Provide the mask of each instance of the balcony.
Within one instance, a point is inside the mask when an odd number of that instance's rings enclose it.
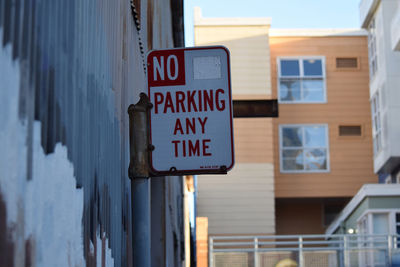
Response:
[[[362,28],[366,28],[372,15],[373,15],[375,9],[379,2],[379,0],[361,0],[360,4],[359,5],[359,10],[361,25]]]
[[[391,25],[391,33],[392,49],[396,51],[400,51],[400,26],[399,28],[400,22],[400,5],[398,5],[398,7],[393,18]]]

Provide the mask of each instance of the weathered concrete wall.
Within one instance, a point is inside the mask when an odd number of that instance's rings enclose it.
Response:
[[[116,0],[112,1],[102,0],[1,0],[0,5],[0,266],[130,266],[132,262],[131,229],[130,181],[127,176],[129,160],[128,123],[127,107],[138,100],[139,93],[145,90],[145,70],[144,59],[148,48],[174,46],[173,36],[180,34],[172,24],[176,22],[169,1],[134,1],[141,11],[135,24],[130,1]],[[174,195],[164,204],[177,214],[181,209],[179,203],[181,180],[175,179],[166,185]],[[180,238],[180,230],[172,211],[173,218],[166,223],[166,230]],[[157,37],[147,37],[156,33]]]

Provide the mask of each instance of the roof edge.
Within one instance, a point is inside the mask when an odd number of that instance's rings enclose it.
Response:
[[[336,219],[330,224],[325,233],[325,234],[330,235],[340,226],[341,222],[345,220],[357,207],[366,197],[377,196],[400,196],[400,184],[364,184],[361,188],[351,200],[344,208]]]
[[[320,37],[341,36],[366,36],[369,34],[366,30],[358,28],[349,28],[345,29],[270,29],[269,34],[272,37]]]

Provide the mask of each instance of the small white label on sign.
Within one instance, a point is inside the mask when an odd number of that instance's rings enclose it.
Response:
[[[221,58],[218,56],[210,56],[208,57],[194,57],[193,60],[193,64],[194,78],[195,80],[206,79],[220,79],[221,77]]]

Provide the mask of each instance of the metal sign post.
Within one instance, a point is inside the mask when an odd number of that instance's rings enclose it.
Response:
[[[151,195],[150,190],[150,183],[148,163],[148,110],[152,107],[146,94],[141,93],[139,102],[135,105],[130,105],[128,109],[129,119],[130,154],[131,158],[128,173],[131,183],[132,222],[133,254],[133,266],[147,267],[151,267],[151,236],[150,227],[151,223],[150,212]]]
[[[224,46],[207,47],[151,51],[147,56],[148,70],[148,96],[142,92],[138,103],[128,107],[130,140],[130,161],[128,173],[131,180],[132,208],[133,266],[150,267],[151,262],[150,177],[159,176],[198,174],[225,174],[234,166],[233,125],[233,109],[231,93],[229,52]]]

